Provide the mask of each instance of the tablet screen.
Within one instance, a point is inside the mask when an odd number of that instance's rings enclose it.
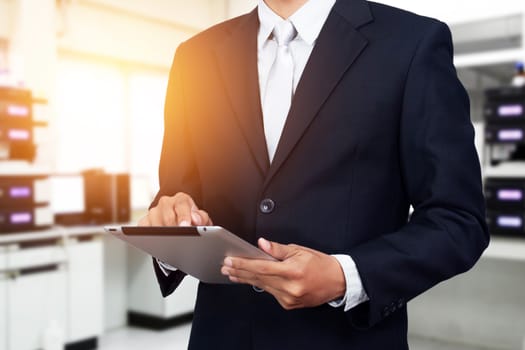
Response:
[[[125,235],[134,236],[152,235],[153,236],[200,236],[197,227],[165,226],[166,227],[152,226],[123,226],[122,231]],[[206,227],[202,229],[206,231]]]

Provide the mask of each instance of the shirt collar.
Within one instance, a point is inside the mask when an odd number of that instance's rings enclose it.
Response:
[[[291,16],[288,18],[293,24],[300,38],[310,45],[313,45],[319,34],[336,0],[309,0]],[[258,11],[259,20],[260,24],[258,36],[258,47],[260,50],[272,32],[275,25],[284,20],[274,12],[263,0],[259,0]]]

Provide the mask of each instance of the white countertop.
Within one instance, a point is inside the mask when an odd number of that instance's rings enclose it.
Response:
[[[56,226],[49,229],[42,230],[28,231],[17,233],[0,234],[0,245],[13,244],[32,241],[37,241],[57,238],[61,238],[65,239],[70,237],[81,236],[85,236],[99,234],[104,234],[103,226],[96,226],[74,226],[68,227]]]
[[[508,237],[492,236],[489,246],[481,258],[488,258],[508,260],[514,260],[525,261],[525,238],[514,238]]]
[[[75,226],[67,227],[57,226],[46,230],[34,231],[27,231],[19,233],[0,234],[0,245],[14,244],[24,242],[57,238],[65,239],[78,236],[101,235],[105,234],[103,226],[89,225],[91,226]],[[525,238],[517,238],[493,236],[489,246],[483,254],[482,258],[486,258],[525,261]]]

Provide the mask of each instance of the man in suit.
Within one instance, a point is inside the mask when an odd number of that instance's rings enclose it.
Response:
[[[468,98],[455,73],[450,32],[444,23],[364,0],[261,0],[256,10],[206,30],[179,46],[172,67],[166,101],[165,132],[160,165],[160,191],[140,225],[209,225],[213,222],[226,228],[279,259],[275,262],[227,257],[221,271],[231,279],[232,285],[199,284],[189,348],[194,349],[407,349],[407,302],[436,284],[472,267],[488,243],[478,160],[474,146]],[[156,260],[153,265],[164,297],[173,292],[185,273]],[[408,220],[409,205],[415,209]]]

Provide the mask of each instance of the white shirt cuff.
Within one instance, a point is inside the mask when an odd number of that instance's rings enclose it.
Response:
[[[177,270],[178,269],[168,264],[163,262],[156,258],[155,258],[162,272],[167,276],[172,272]]]
[[[348,255],[331,255],[337,259],[343,271],[346,283],[346,291],[344,296],[340,299],[329,302],[329,305],[336,308],[344,305],[344,310],[345,312],[364,302],[369,300],[368,296],[365,291],[356,265],[353,259]]]

